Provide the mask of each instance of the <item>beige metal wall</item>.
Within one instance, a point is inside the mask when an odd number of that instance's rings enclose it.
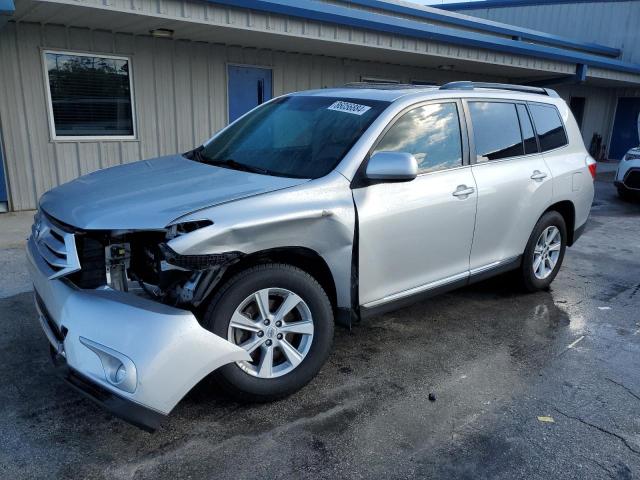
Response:
[[[160,39],[76,28],[25,23],[9,23],[0,33],[0,116],[5,149],[5,158],[11,207],[14,211],[36,208],[38,197],[52,187],[94,170],[146,158],[188,150],[199,144],[226,124],[226,63],[234,63],[273,67],[273,95],[304,89],[337,86],[352,81],[358,81],[363,76],[407,81],[417,80],[443,82],[455,79],[450,73],[439,71],[353,60],[187,41]],[[49,128],[42,55],[43,48],[127,55],[131,57],[138,139],[123,141],[52,141]]]

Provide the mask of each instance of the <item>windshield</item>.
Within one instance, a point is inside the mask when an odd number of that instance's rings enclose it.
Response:
[[[236,122],[201,148],[193,158],[204,162],[227,167],[280,176],[303,178],[318,178],[324,176],[334,168],[373,121],[390,103],[379,101],[316,96],[291,96],[278,99],[257,109]]]

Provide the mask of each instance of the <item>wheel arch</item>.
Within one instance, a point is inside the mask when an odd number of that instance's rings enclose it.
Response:
[[[567,246],[573,246],[574,240],[576,211],[574,203],[569,200],[563,200],[553,204],[546,209],[542,214],[552,211],[558,212],[564,219],[567,229]]]
[[[333,310],[337,310],[337,292],[335,279],[329,266],[323,257],[318,253],[310,248],[297,246],[290,246],[286,247],[279,247],[255,252],[245,255],[237,262],[228,267],[208,296],[211,299],[215,294],[230,278],[243,271],[254,266],[266,263],[282,263],[291,265],[301,269],[310,275],[322,286],[330,300]]]

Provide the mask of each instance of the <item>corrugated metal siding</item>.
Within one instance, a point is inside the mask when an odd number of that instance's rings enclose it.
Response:
[[[44,0],[52,5],[67,3],[84,7],[88,7],[86,16],[76,16],[73,21],[91,27],[95,13],[91,8],[114,12],[122,12],[161,18],[165,20],[172,20],[192,22],[191,28],[183,28],[183,32],[193,39],[192,33],[202,32],[204,24],[214,26],[227,27],[254,32],[271,33],[316,40],[330,40],[352,45],[373,46],[380,46],[412,54],[435,54],[444,49],[450,51],[450,47],[442,43],[419,40],[412,38],[355,28],[350,28],[328,23],[323,23],[275,14],[268,14],[256,11],[219,5],[209,2],[181,0],[84,0],[77,2],[71,0]],[[453,58],[543,70],[558,73],[571,73],[576,67],[570,63],[550,60],[543,60],[524,55],[498,54],[485,49],[468,47],[457,47],[448,53]],[[28,21],[48,23],[68,23],[63,14],[51,15],[50,11],[44,8],[27,14]],[[15,14],[19,19],[23,13],[23,8],[19,3]],[[128,31],[121,28],[114,22],[113,31]]]
[[[588,42],[592,42],[619,48],[623,51],[621,59],[629,62],[640,63],[640,29],[638,25],[640,18],[640,2],[636,1],[627,2],[575,3],[505,7],[486,9],[465,10],[464,14],[547,32]]]
[[[594,87],[578,85],[559,87],[557,90],[561,97],[569,104],[571,97],[586,97],[585,108],[581,130],[586,147],[588,148],[594,133],[602,135],[606,142],[610,133],[611,123],[615,106],[615,89],[606,89]]]
[[[199,144],[225,125],[227,120],[226,91],[226,63],[237,63],[272,67],[274,95],[302,89],[338,86],[350,81],[358,81],[362,76],[394,79],[405,82],[416,80],[444,82],[456,79],[459,74],[441,71],[320,56],[179,40],[171,40],[59,26],[24,23],[10,23],[0,33],[0,115],[2,121],[7,175],[9,180],[11,207],[16,210],[36,208],[38,197],[54,186],[95,170],[133,161],[187,150]],[[42,56],[42,48],[52,48],[131,56],[138,139],[123,141],[52,141],[49,130]]]

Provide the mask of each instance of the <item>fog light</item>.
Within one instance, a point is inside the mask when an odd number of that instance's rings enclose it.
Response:
[[[114,386],[126,392],[133,393],[137,386],[137,373],[135,365],[131,359],[121,353],[83,337],[79,337],[80,342],[95,353],[99,358],[102,364],[106,380]]]
[[[125,365],[121,364],[116,371],[115,380],[116,383],[120,383],[125,379],[126,375],[126,370]]]

